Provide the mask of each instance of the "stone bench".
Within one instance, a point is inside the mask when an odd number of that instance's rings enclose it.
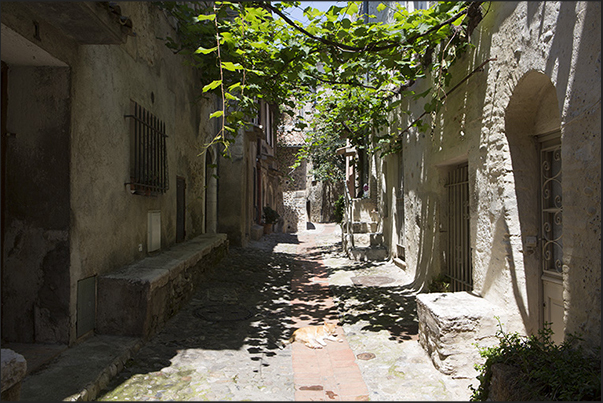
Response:
[[[160,330],[168,319],[181,309],[184,304],[188,301],[207,270],[219,262],[228,252],[228,242],[226,234],[204,234],[184,243],[174,245],[170,249],[104,275],[99,276],[97,288],[97,333],[124,336],[132,336],[148,338]]]
[[[467,378],[474,379],[478,374],[474,367],[475,364],[482,364],[484,360],[480,355],[475,343],[481,347],[497,345],[498,340],[495,336],[498,326],[497,316],[505,323],[505,319],[494,305],[482,298],[465,292],[456,292],[452,293],[432,293],[420,294],[416,296],[419,327],[419,342],[431,358],[434,365],[441,373],[457,378]]]

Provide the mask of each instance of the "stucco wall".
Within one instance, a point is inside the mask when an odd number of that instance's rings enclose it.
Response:
[[[450,168],[465,161],[469,167],[469,198],[471,253],[473,268],[474,291],[509,314],[508,328],[524,332],[536,332],[542,320],[540,270],[534,256],[524,252],[526,240],[538,227],[534,200],[527,196],[538,184],[523,174],[538,171],[534,161],[537,156],[533,137],[561,126],[563,171],[563,292],[566,332],[582,332],[590,345],[600,343],[600,5],[594,2],[493,2],[486,6],[488,13],[471,37],[476,48],[465,55],[453,69],[450,88],[486,59],[495,58],[446,99],[446,105],[437,118],[433,133],[411,132],[405,135],[401,157],[404,162],[404,190],[406,261],[417,277],[428,279],[442,270],[444,244],[446,240],[446,174]],[[424,110],[421,104],[407,106],[418,116]],[[391,127],[404,126],[405,120],[397,123],[394,115]],[[427,83],[420,83],[415,89],[419,93]]]
[[[255,215],[254,206],[254,168],[257,171],[255,158],[257,154],[257,143],[255,135],[251,133],[244,134],[240,133],[230,148],[230,159],[220,155],[218,173],[219,178],[218,197],[219,201],[218,208],[218,232],[227,233],[230,245],[245,246],[251,237],[251,227]],[[256,178],[256,196],[259,191],[257,187],[257,175]]]
[[[184,177],[186,184],[186,237],[191,238],[205,231],[205,155],[200,155],[203,144],[216,132],[207,119],[214,101],[201,96],[199,77],[192,68],[184,66],[184,56],[174,54],[161,38],[177,36],[160,9],[148,2],[120,2],[121,13],[131,19],[136,36],[129,36],[123,44],[101,45],[79,45],[71,38],[40,19],[41,41],[32,37],[31,23],[36,5],[3,5],[2,20],[36,48],[43,49],[68,67],[56,70],[47,81],[60,88],[47,96],[39,79],[19,82],[17,68],[9,69],[9,82],[19,86],[25,105],[8,112],[10,118],[20,120],[23,134],[39,130],[29,127],[38,119],[41,129],[57,129],[53,135],[42,131],[29,139],[28,149],[42,155],[34,181],[44,192],[36,192],[35,188],[23,188],[23,195],[34,208],[28,208],[30,222],[36,214],[47,216],[35,244],[31,244],[31,251],[56,250],[58,243],[65,246],[60,263],[49,265],[43,252],[28,254],[29,267],[53,267],[55,282],[61,277],[61,284],[52,284],[51,290],[60,295],[63,312],[47,314],[53,320],[39,320],[41,327],[54,334],[47,337],[32,333],[31,325],[14,341],[75,342],[78,280],[106,273],[147,256],[147,215],[150,210],[161,210],[161,245],[163,250],[176,242],[176,176]],[[130,179],[130,119],[123,116],[130,114],[130,101],[136,102],[165,123],[167,138],[167,162],[169,189],[156,197],[133,195],[126,184]],[[3,285],[3,305],[6,290],[15,295],[14,304],[31,307],[14,311],[14,323],[30,321],[32,301],[45,293],[39,286],[41,278],[15,277],[13,281],[25,284],[26,292]],[[15,240],[28,238],[29,224],[20,224],[20,234],[11,235]],[[27,116],[27,110],[44,112],[34,116]],[[11,100],[16,108],[19,101],[15,95]],[[60,219],[60,228],[51,222]],[[100,7],[99,12],[109,12]],[[65,101],[67,106],[58,108]],[[3,336],[5,330],[3,313]],[[212,225],[215,231],[215,216]]]
[[[2,194],[6,204],[4,264],[2,268],[2,332],[4,339],[28,342],[69,342],[67,328],[70,320],[68,291],[69,287],[69,229],[70,225],[69,174],[69,69],[65,67],[14,66],[10,70],[8,90],[9,104],[7,128],[12,134],[7,140],[6,194]]]

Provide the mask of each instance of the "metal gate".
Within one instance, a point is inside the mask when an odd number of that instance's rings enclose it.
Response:
[[[468,174],[468,164],[463,164],[458,166],[449,173],[447,186],[448,196],[448,216],[449,222],[447,264],[447,273],[451,282],[451,291],[471,291],[473,287],[471,254],[469,230],[469,197]]]

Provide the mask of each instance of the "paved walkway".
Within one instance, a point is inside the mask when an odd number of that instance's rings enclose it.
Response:
[[[368,391],[359,368],[355,361],[355,356],[340,327],[337,337],[344,341],[340,343],[328,341],[324,349],[311,349],[300,343],[293,343],[292,348],[292,358],[295,386],[295,400],[301,401],[316,400],[342,400],[347,401],[368,400]],[[294,271],[292,283],[292,315],[295,327],[323,324],[322,321],[339,322],[339,315],[330,290],[327,269],[323,263],[321,253],[316,254],[316,233],[299,233],[300,244],[297,249],[297,254],[301,257],[305,257],[303,264]],[[329,236],[335,232],[336,226],[324,226],[320,234],[322,236]]]
[[[103,401],[175,400],[216,401],[370,400],[445,401],[470,399],[469,384],[476,380],[453,379],[438,372],[417,341],[417,324],[413,293],[407,286],[411,281],[403,270],[387,262],[365,263],[349,261],[341,252],[341,234],[338,226],[317,224],[316,229],[293,234],[270,234],[246,248],[231,247],[229,254],[210,272],[189,303],[167,323],[163,330],[142,346],[136,339],[97,336],[63,353],[24,380],[21,400],[97,399]],[[343,343],[327,342],[326,348],[313,350],[298,342],[281,349],[278,341],[287,339],[295,328],[307,324],[318,324],[326,319],[340,322],[339,335]],[[79,393],[85,386],[87,393]]]

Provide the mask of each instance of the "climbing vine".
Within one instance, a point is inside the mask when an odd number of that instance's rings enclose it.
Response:
[[[299,120],[297,129],[306,130],[309,139],[298,158],[311,158],[328,148],[341,146],[342,138],[348,138],[354,146],[365,147],[371,134],[376,133],[387,124],[387,113],[399,107],[405,98],[425,99],[425,114],[413,121],[409,127],[383,135],[376,144],[389,152],[398,151],[400,136],[412,127],[423,128],[423,116],[438,111],[445,101],[445,88],[451,82],[450,67],[470,45],[470,34],[482,18],[481,2],[438,2],[428,9],[410,12],[398,4],[379,4],[376,10],[380,12],[391,6],[392,23],[378,22],[374,16],[361,13],[361,2],[349,2],[343,7],[333,5],[326,13],[308,6],[303,12],[309,22],[303,26],[289,17],[291,8],[300,6],[300,2],[225,2],[212,3],[178,2],[157,3],[178,19],[178,38],[165,38],[173,51],[188,56],[187,60],[203,72],[203,93],[214,93],[222,101],[220,109],[211,113],[209,119],[220,119],[220,128],[208,145],[221,144],[225,155],[241,129],[246,127],[257,112],[258,100],[279,105],[282,112],[293,116],[297,103],[314,102],[317,111],[311,121]],[[435,77],[432,87],[421,93],[414,92],[412,84],[428,75]],[[325,160],[325,174],[329,172],[329,161]]]

